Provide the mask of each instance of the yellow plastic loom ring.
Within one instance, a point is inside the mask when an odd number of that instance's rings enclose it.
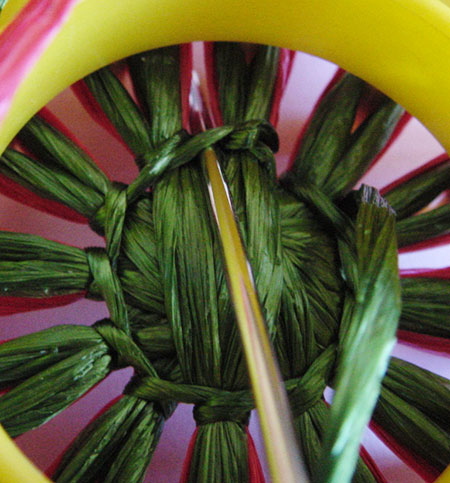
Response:
[[[146,49],[195,40],[231,40],[270,44],[307,52],[332,61],[369,82],[397,101],[427,126],[449,152],[450,144],[450,0],[320,0],[245,0],[135,0],[128,2],[117,0],[80,0],[57,36],[29,73],[16,94],[10,111],[0,130],[0,153],[24,123],[40,108],[67,86],[90,72],[116,60]],[[27,0],[9,0],[0,19],[0,30],[26,4]]]
[[[125,2],[119,0],[79,0],[59,32],[19,85],[0,130],[0,152],[2,152],[25,122],[38,110],[70,84],[106,64],[147,49],[196,40],[234,40],[274,45],[307,52],[332,61],[369,82],[397,101],[426,125],[446,149],[450,152],[450,0],[314,0],[140,0]],[[41,477],[14,446],[0,427],[0,483],[48,482],[45,477]],[[26,4],[28,0],[9,0],[0,18],[0,31],[4,30]],[[447,470],[439,479],[440,483],[450,482]]]

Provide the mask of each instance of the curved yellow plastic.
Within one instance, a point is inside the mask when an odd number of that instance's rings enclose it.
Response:
[[[0,130],[0,153],[4,150],[16,133],[31,116],[62,90],[88,73],[116,60],[147,49],[194,40],[231,40],[270,44],[308,52],[336,63],[371,83],[401,104],[428,127],[449,152],[450,149],[450,0],[311,0],[139,0],[80,0],[59,33],[20,85]],[[0,483],[26,482],[44,482],[48,480],[37,472],[17,449],[0,427]],[[9,0],[0,18],[0,31],[5,28],[24,6],[28,0]]]
[[[449,465],[440,476],[434,483],[450,483],[450,465]]]
[[[450,0],[320,0],[246,0],[136,0],[127,3],[122,0],[80,0],[61,31],[22,84],[16,95],[10,112],[0,132],[0,153],[30,116],[68,85],[92,71],[115,60],[149,48],[195,40],[232,40],[265,43],[306,51],[332,61],[363,78],[393,98],[424,123],[445,147],[450,151]],[[9,0],[0,20],[0,29],[27,3],[23,0]]]
[[[20,451],[4,430],[0,424],[0,483],[50,483],[50,481],[41,473],[36,468]]]

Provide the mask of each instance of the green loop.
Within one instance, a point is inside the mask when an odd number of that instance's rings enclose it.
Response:
[[[117,368],[131,366],[141,376],[147,376],[156,379],[160,379],[155,369],[144,353],[134,341],[131,336],[126,333],[121,329],[116,327],[109,319],[104,319],[95,323],[93,327],[113,352],[115,357],[115,363]],[[151,400],[157,402],[162,413],[166,419],[170,416],[173,411],[173,401],[155,398]]]
[[[116,355],[117,359],[117,365],[120,367],[132,366],[137,372],[143,375],[149,375],[157,378],[157,373],[150,362],[131,337],[122,330],[117,328],[109,319],[104,319],[97,322],[93,326],[110,348],[112,348]]]
[[[127,207],[127,198],[126,185],[119,183],[113,183],[113,184],[106,194],[104,206],[105,212],[105,228],[106,250],[111,262],[112,266],[115,267],[119,255],[123,229]]]
[[[128,317],[123,291],[117,274],[113,271],[109,257],[104,249],[97,247],[91,247],[85,249],[90,270],[92,276],[92,280],[88,288],[86,298],[91,297],[97,299],[99,295],[105,301],[110,313],[110,317],[115,326],[121,329],[129,335],[130,331]]]
[[[104,235],[106,240],[106,250],[114,267],[120,250],[123,229],[128,202],[127,197],[127,187],[124,183],[113,182],[106,193],[103,203],[91,218],[90,223],[91,228],[98,233]]]

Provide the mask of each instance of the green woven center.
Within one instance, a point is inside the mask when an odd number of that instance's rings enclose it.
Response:
[[[129,185],[111,182],[78,146],[37,115],[17,135],[32,155],[8,149],[1,158],[0,172],[41,196],[63,204],[87,218],[93,230],[105,236],[105,247],[78,249],[30,235],[0,232],[0,290],[11,296],[41,298],[84,292],[87,297],[106,302],[110,317],[89,326],[58,326],[0,345],[0,384],[12,389],[0,398],[0,421],[13,437],[40,425],[68,406],[113,370],[132,365],[134,372],[123,397],[85,429],[67,452],[54,476],[57,481],[141,481],[164,424],[178,402],[194,404],[194,417],[198,426],[188,481],[246,482],[249,478],[247,424],[254,405],[234,313],[227,286],[220,239],[210,204],[207,181],[199,154],[209,146],[216,150],[228,186],[265,318],[291,404],[295,427],[309,470],[320,481],[348,481],[354,470],[357,481],[375,481],[367,466],[357,461],[359,438],[381,392],[374,419],[381,424],[394,410],[402,371],[421,379],[415,370],[394,359],[381,388],[400,313],[400,283],[398,278],[396,232],[406,244],[435,224],[433,217],[414,225],[406,213],[395,226],[395,213],[375,189],[364,186],[358,191],[351,190],[386,143],[404,110],[386,98],[355,130],[355,117],[365,83],[350,75],[344,75],[316,109],[291,170],[280,180],[276,178],[274,153],[278,148],[278,136],[269,122],[276,92],[279,49],[262,46],[249,65],[237,44],[214,44],[214,80],[223,126],[190,135],[182,127],[183,113],[179,47],[172,47],[139,55],[127,61],[140,108],[108,68],[88,76],[84,85],[135,155],[140,175]],[[387,195],[396,209],[403,214],[405,194],[401,187]],[[327,384],[336,388],[335,402],[330,414],[322,396]],[[427,177],[428,192],[414,201],[419,210],[437,188]],[[415,419],[405,410],[396,422],[402,428]],[[443,468],[448,452],[436,451],[433,463]],[[441,449],[444,434],[439,427],[430,439]],[[403,329],[415,324],[413,317],[403,317]],[[442,330],[422,321],[428,333]],[[405,282],[404,299],[414,290]],[[362,395],[347,388],[365,386]],[[433,391],[443,383],[432,378]],[[416,401],[405,397],[412,408]]]

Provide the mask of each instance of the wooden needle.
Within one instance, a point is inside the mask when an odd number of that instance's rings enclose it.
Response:
[[[257,295],[250,264],[246,255],[228,188],[223,176],[216,153],[212,148],[208,148],[202,154],[207,180],[210,200],[219,232],[223,251],[228,284],[241,336],[252,388],[260,421],[266,454],[272,479],[276,483],[292,483],[307,482],[308,478],[303,465],[293,429],[291,415],[287,397]],[[204,110],[198,82],[194,77],[190,98],[190,107],[196,113],[200,126],[205,130]]]

